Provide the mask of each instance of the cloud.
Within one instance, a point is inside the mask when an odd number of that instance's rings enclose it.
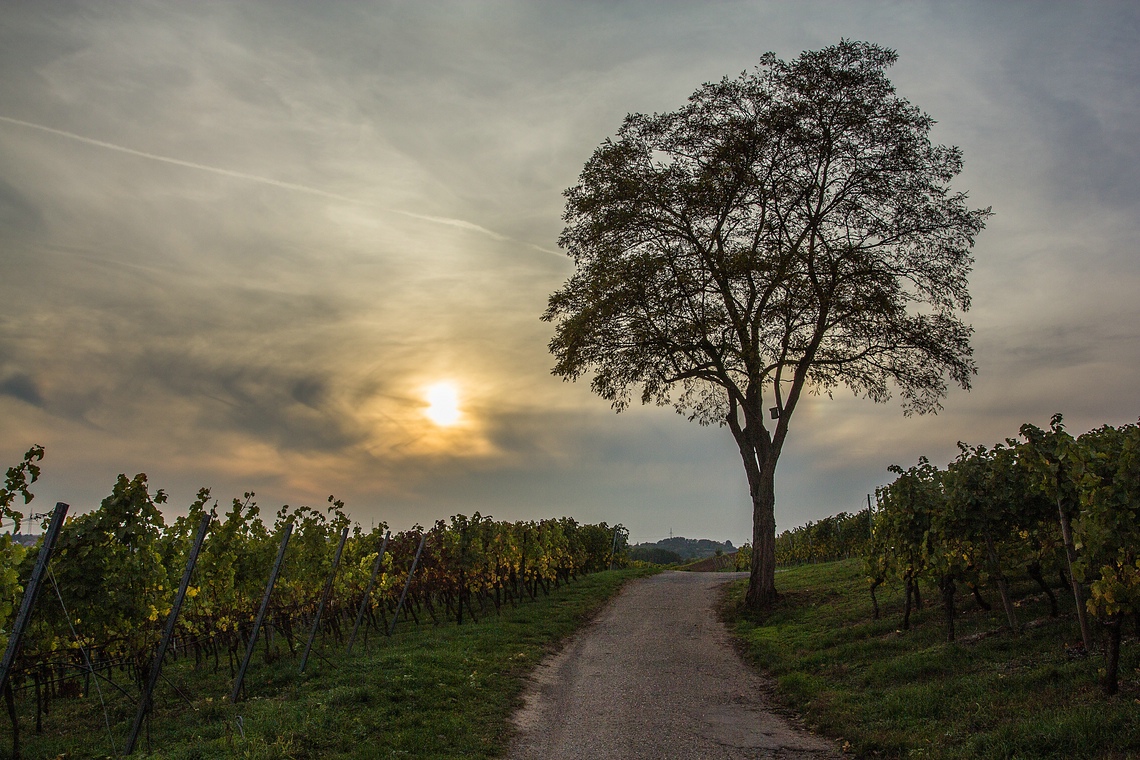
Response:
[[[32,376],[22,373],[15,373],[0,382],[0,394],[9,396],[34,406],[43,406],[43,399]]]
[[[326,191],[312,186],[279,180],[224,168],[141,151],[47,126],[0,115],[0,121],[41,131],[89,145],[180,167],[207,172],[225,177],[262,184],[285,190],[304,193],[344,203],[375,207],[373,203],[345,195]],[[473,223],[463,220],[399,210],[393,212],[430,223],[445,225],[485,235],[497,241],[503,241],[509,238]],[[0,184],[0,214],[9,215],[13,218],[29,216],[34,222],[35,214],[19,214],[30,207],[10,189]]]
[[[10,184],[0,179],[0,228],[12,235],[32,235],[43,232],[44,220],[39,209],[26,197]]]
[[[0,27],[0,359],[0,447],[15,457],[35,441],[48,445],[44,486],[77,503],[95,503],[119,471],[143,471],[187,501],[201,484],[234,492],[256,489],[267,504],[344,495],[354,511],[403,524],[476,508],[507,518],[559,513],[624,522],[646,537],[677,533],[743,540],[751,529],[743,474],[727,432],[690,425],[668,410],[638,409],[616,416],[582,384],[565,384],[549,375],[549,326],[538,321],[547,297],[571,273],[571,262],[555,250],[566,188],[626,113],[676,109],[699,84],[752,67],[766,49],[786,58],[848,36],[897,46],[902,57],[891,73],[903,94],[938,120],[936,139],[964,147],[967,170],[957,184],[997,213],[978,241],[972,314],[980,372],[973,393],[952,391],[938,417],[904,419],[895,404],[877,405],[838,393],[800,408],[777,478],[780,527],[858,507],[892,462],[949,461],[956,439],[990,443],[1061,410],[1074,427],[1133,420],[1140,349],[1134,336],[1140,164],[1135,10],[1127,6],[1053,6],[1032,12],[1019,5],[867,2],[856,8],[827,3],[469,3],[392,5],[265,3],[202,6],[161,1],[128,7],[13,4]],[[458,383],[471,425],[447,433],[425,423],[421,388],[442,378]]]

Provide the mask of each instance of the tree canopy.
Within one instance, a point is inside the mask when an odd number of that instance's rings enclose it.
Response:
[[[879,403],[898,393],[907,413],[937,411],[949,379],[966,389],[975,370],[969,340],[972,330],[960,317],[969,307],[970,250],[990,210],[973,210],[948,184],[963,168],[960,149],[930,143],[931,118],[897,95],[884,71],[898,58],[894,51],[866,42],[845,41],[787,62],[767,53],[754,71],[700,87],[677,112],[628,115],[617,134],[597,148],[567,196],[561,245],[574,259],[575,273],[550,299],[544,319],[557,324],[550,344],[555,374],[573,380],[592,372],[592,389],[620,412],[637,393],[643,403],[671,404],[694,421],[727,425],[736,439],[749,481],[755,515],[751,602],[760,605],[774,598],[774,470],[802,392],[830,393],[840,385]]]

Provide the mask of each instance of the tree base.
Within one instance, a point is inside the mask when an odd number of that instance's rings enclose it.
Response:
[[[745,598],[745,605],[748,609],[756,611],[762,611],[774,605],[779,599],[779,594],[774,588],[764,591],[750,586]]]

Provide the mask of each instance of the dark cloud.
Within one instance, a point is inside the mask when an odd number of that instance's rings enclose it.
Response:
[[[43,216],[37,207],[14,187],[0,178],[0,229],[11,235],[29,235],[42,232],[44,228]]]
[[[882,42],[901,51],[892,75],[903,94],[938,120],[936,140],[963,146],[967,169],[958,185],[998,213],[978,241],[972,320],[980,372],[972,393],[952,391],[940,416],[905,420],[895,404],[876,405],[839,393],[801,406],[777,478],[780,526],[856,508],[893,462],[952,459],[955,440],[993,442],[1061,410],[1075,427],[1133,419],[1140,349],[1134,336],[1139,286],[1140,106],[1139,12],[1131,4],[913,3],[467,3],[176,3],[141,4],[7,3],[0,15],[0,116],[26,123],[0,122],[0,444],[9,452],[43,440],[67,487],[97,500],[118,471],[145,471],[191,498],[200,484],[292,502],[336,491],[359,512],[404,524],[477,508],[504,518],[560,513],[624,522],[645,538],[676,532],[742,541],[751,531],[744,479],[730,436],[651,407],[616,416],[582,384],[565,385],[549,376],[549,326],[537,321],[547,297],[571,272],[568,258],[550,253],[561,227],[562,191],[627,112],[674,110],[701,83],[750,68],[767,49],[786,57],[848,37]],[[424,422],[422,388],[442,378],[461,385],[469,427],[447,433]]]
[[[327,387],[324,380],[312,377],[305,377],[297,380],[292,384],[291,395],[295,401],[316,409],[327,394]]]
[[[1089,8],[1070,4],[1055,4],[1023,20],[1024,32],[1012,41],[1003,64],[1023,113],[1033,121],[1019,126],[1044,141],[1036,160],[1052,168],[1049,186],[1040,189],[1076,209],[1096,205],[1134,210],[1140,202],[1140,147],[1130,124],[1140,117],[1140,91],[1136,73],[1140,68],[1140,52],[1134,42],[1140,33],[1140,14],[1133,5],[1112,3],[1097,7],[1098,13],[1088,13]]]
[[[0,394],[6,395],[34,406],[43,406],[43,398],[33,378],[29,375],[21,373],[16,373],[0,381]]]

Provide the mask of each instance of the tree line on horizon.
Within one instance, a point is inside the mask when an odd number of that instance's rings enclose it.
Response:
[[[722,554],[729,554],[736,551],[731,541],[719,542],[709,539],[694,539],[672,536],[653,542],[643,542],[629,546],[627,554],[629,560],[647,562],[653,564],[678,564],[691,560],[701,559]]]

